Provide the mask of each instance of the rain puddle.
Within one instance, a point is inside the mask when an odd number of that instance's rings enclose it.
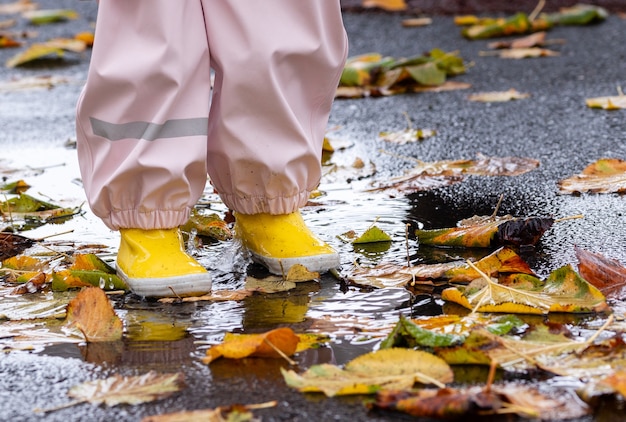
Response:
[[[330,347],[336,348],[333,360],[341,364],[369,350],[397,322],[399,314],[411,314],[415,299],[406,289],[363,290],[348,288],[332,274],[324,274],[319,282],[299,282],[295,289],[280,293],[256,294],[241,301],[233,301],[168,304],[148,301],[132,295],[111,297],[125,325],[125,343],[104,350],[93,344],[65,343],[46,346],[41,351],[46,354],[64,357],[79,357],[90,362],[142,362],[155,364],[159,355],[168,366],[172,355],[201,357],[209,346],[220,342],[226,332],[258,332],[287,325],[299,330],[322,333],[331,336]],[[311,227],[339,251],[345,266],[357,262],[363,265],[372,265],[382,261],[402,264],[415,254],[413,241],[407,241],[407,221],[411,209],[407,198],[392,199],[385,196],[360,193],[342,181],[332,181],[321,187],[323,194],[302,211]],[[85,203],[74,151],[71,147],[56,147],[45,151],[21,149],[18,158],[3,165],[18,169],[18,175],[32,185],[29,194],[53,201],[61,206],[74,207]],[[117,234],[109,230],[83,205],[83,213],[62,224],[49,224],[21,233],[33,239],[48,238],[53,250],[69,252],[78,248],[93,249],[104,260],[113,264],[118,241]],[[245,288],[247,275],[263,278],[269,274],[258,265],[250,263],[236,239],[194,246],[193,254],[212,273],[214,290],[236,290]],[[338,236],[350,230],[363,233],[373,223],[390,235],[394,241],[389,248],[359,248],[340,240]],[[226,210],[217,197],[207,193],[198,204],[223,216]],[[428,300],[430,312],[438,312],[439,306]]]
[[[401,315],[414,317],[447,314],[467,314],[466,310],[446,304],[435,296],[436,288],[427,287],[410,292],[406,288],[364,289],[347,285],[341,278],[329,273],[314,281],[298,283],[294,289],[276,293],[256,293],[239,301],[189,302],[166,304],[142,299],[133,295],[111,295],[116,311],[124,323],[125,333],[123,341],[103,344],[79,342],[44,341],[31,350],[50,357],[75,358],[87,363],[113,368],[128,367],[172,371],[182,367],[196,367],[210,346],[221,342],[226,333],[256,333],[287,325],[297,332],[320,333],[331,339],[326,346],[301,353],[297,359],[301,368],[320,363],[343,364],[373,349],[390,331]],[[478,214],[489,215],[495,205],[486,201],[481,208],[452,201],[436,192],[423,193],[402,197],[360,191],[358,182],[349,184],[336,179],[321,186],[322,196],[312,200],[302,212],[310,226],[340,252],[344,268],[357,264],[370,266],[381,263],[407,264],[436,263],[484,256],[486,251],[476,251],[419,247],[412,233],[415,228],[454,226],[459,219]],[[64,206],[78,206],[84,202],[74,150],[62,147],[49,149],[45,154],[22,151],[20,156],[29,158],[28,163],[11,162],[22,178],[27,179],[36,195],[47,197]],[[84,205],[84,213],[62,224],[48,224],[24,233],[27,237],[51,239],[51,249],[61,252],[83,248],[96,251],[100,257],[113,263],[118,240],[117,234],[108,230]],[[249,261],[236,240],[195,244],[193,252],[200,262],[212,272],[215,290],[239,290],[245,288],[247,276],[262,277],[268,275],[265,270]],[[259,360],[254,363],[223,360],[211,364],[211,375],[216,382],[268,383],[279,390],[285,389],[280,373],[280,362]],[[361,233],[374,224],[388,234],[394,240],[388,248],[360,248],[341,240],[340,235],[351,230]],[[455,368],[455,379],[460,382],[485,382],[489,368],[462,365]],[[550,321],[579,327],[580,333],[598,328],[591,317],[557,314]],[[522,255],[539,268],[547,268],[550,257],[543,254],[540,247]],[[223,216],[226,210],[216,196],[207,193],[199,204]],[[4,298],[0,307],[12,300],[37,301],[37,294],[31,298]],[[29,157],[43,157],[40,164]],[[547,319],[542,316],[535,319],[539,322]]]

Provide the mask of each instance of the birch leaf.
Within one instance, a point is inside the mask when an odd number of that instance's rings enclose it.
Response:
[[[587,193],[626,193],[626,161],[614,158],[602,158],[589,165],[579,174],[562,180],[558,182],[560,193],[566,194]]]
[[[181,390],[184,385],[182,373],[166,374],[161,374],[151,371],[143,375],[127,377],[115,376],[106,379],[87,382],[73,387],[69,390],[68,395],[82,402],[87,402],[98,405],[104,404],[110,407],[122,404],[129,404],[134,405],[166,398]]]
[[[453,381],[453,374],[451,368],[441,359],[429,353],[415,350],[396,348],[392,348],[368,353],[356,358],[345,365],[344,369],[328,364],[315,365],[299,376],[293,371],[280,368],[287,385],[302,392],[322,392],[328,396],[359,394],[371,394],[382,389],[409,389],[416,383],[430,384],[435,383],[439,385]]]
[[[524,246],[536,244],[544,233],[553,225],[555,219],[547,217],[533,217],[521,218],[507,215],[505,216],[477,216],[460,221],[456,227],[426,230],[416,230],[415,233],[419,240],[420,244],[438,246],[477,247],[493,247],[507,245]]]
[[[122,322],[115,312],[105,293],[102,289],[95,287],[90,287],[81,291],[77,295],[68,305],[67,310],[66,325],[69,327],[74,327],[80,330],[83,334],[87,342],[115,341],[120,340],[122,336],[123,326]]]

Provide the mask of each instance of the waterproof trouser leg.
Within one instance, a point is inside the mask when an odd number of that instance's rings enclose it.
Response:
[[[80,168],[89,203],[93,211],[112,229],[126,228],[153,229],[172,228],[183,224],[205,188],[207,171],[214,186],[227,206],[243,214],[289,214],[302,206],[319,181],[321,144],[337,82],[346,57],[347,47],[338,0],[265,0],[257,2],[246,0],[107,0],[100,2],[92,59],[87,82],[78,104],[77,133]],[[213,95],[211,100],[210,68],[215,70]]]

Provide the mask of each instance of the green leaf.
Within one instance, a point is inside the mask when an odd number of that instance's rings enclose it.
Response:
[[[62,9],[47,9],[45,10],[36,10],[23,12],[22,15],[25,18],[32,24],[39,25],[46,24],[63,21],[77,19],[79,14],[74,10]]]
[[[366,230],[362,235],[355,239],[352,243],[355,244],[359,244],[379,242],[391,242],[391,237],[382,230],[376,226],[372,226]]]
[[[432,86],[442,85],[446,80],[446,73],[438,67],[436,63],[431,62],[415,66],[407,66],[405,69],[415,81],[423,85]]]
[[[552,24],[557,25],[586,25],[605,20],[608,16],[607,10],[601,7],[587,4],[578,4],[571,7],[562,8],[559,12],[546,14],[542,14],[541,17]]]
[[[401,315],[399,321],[390,334],[380,345],[380,349],[387,349],[395,347],[416,347],[429,348],[450,346],[463,343],[465,337],[457,335],[437,333],[423,328]]]
[[[97,270],[69,270],[56,271],[52,273],[52,284],[51,286],[53,291],[64,291],[75,288],[80,288],[90,286],[99,287],[105,290],[125,290],[129,289],[126,285],[117,275]]]

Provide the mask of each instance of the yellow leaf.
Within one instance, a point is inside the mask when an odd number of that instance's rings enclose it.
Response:
[[[552,57],[561,55],[557,52],[552,50],[536,47],[529,47],[527,48],[515,48],[511,49],[503,50],[499,52],[499,57],[506,59],[522,59],[527,58],[548,57]]]
[[[422,18],[416,18],[404,19],[402,22],[402,26],[405,27],[418,27],[427,26],[432,24],[432,19],[430,18],[424,17]]]
[[[377,7],[389,11],[402,11],[407,9],[407,5],[404,0],[363,0],[362,3],[363,7],[370,8]]]
[[[367,229],[364,233],[353,241],[354,244],[359,244],[377,242],[389,242],[392,240],[390,236],[376,226],[372,226]]]
[[[213,346],[207,350],[205,359],[203,357],[203,362],[207,364],[220,357],[235,359],[250,357],[278,358],[284,355],[290,356],[295,353],[300,338],[289,327],[275,329],[262,334],[254,334],[242,336],[229,335],[223,343]]]
[[[94,33],[92,32],[80,32],[75,35],[74,38],[85,43],[86,46],[91,47],[93,46],[94,40]]]
[[[608,110],[613,110],[622,109],[626,108],[626,95],[618,95],[616,96],[610,96],[598,97],[590,98],[586,99],[586,105],[591,108],[598,108]]]
[[[451,369],[445,361],[429,353],[417,350],[398,348],[391,348],[373,352],[360,356],[346,364],[344,369],[328,364],[314,365],[301,375],[280,368],[284,378],[288,385],[302,392],[322,392],[328,396],[358,394],[371,394],[383,389],[409,389],[416,383],[443,385],[453,380],[453,374]]]
[[[85,50],[86,46],[84,42],[79,40],[63,39],[57,39],[42,43],[32,44],[29,48],[6,61],[6,67],[12,68],[35,60],[44,58],[48,56],[64,57],[65,51],[70,51],[79,53]]]
[[[470,101],[485,102],[504,102],[513,100],[529,98],[530,94],[518,92],[516,89],[512,88],[507,91],[497,92],[484,92],[470,95],[468,98]]]

